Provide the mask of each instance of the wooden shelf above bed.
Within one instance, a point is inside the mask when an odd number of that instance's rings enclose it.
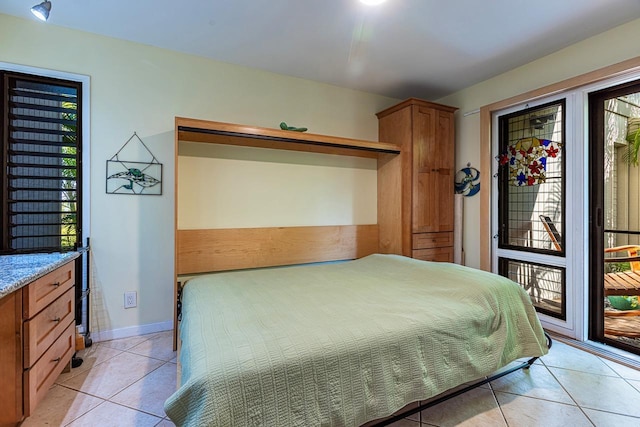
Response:
[[[177,137],[178,141],[224,144],[231,145],[323,153],[330,154],[377,158],[379,153],[400,154],[400,147],[395,144],[322,135],[277,129],[266,128],[195,119],[176,117]]]

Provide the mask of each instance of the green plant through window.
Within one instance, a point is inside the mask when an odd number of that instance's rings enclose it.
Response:
[[[61,171],[62,177],[61,209],[61,247],[64,249],[73,249],[77,240],[77,129],[77,125],[71,123],[77,123],[77,104],[70,102],[62,102],[62,107],[70,111],[61,113],[63,121],[67,122],[62,124],[62,130],[65,132],[62,138],[63,144],[61,148],[63,166],[66,166]]]
[[[626,262],[621,262],[623,263],[605,263],[605,273],[615,273],[627,271],[631,270],[631,268],[630,263]]]

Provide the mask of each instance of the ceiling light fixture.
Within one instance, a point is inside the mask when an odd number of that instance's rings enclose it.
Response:
[[[47,21],[48,19],[51,8],[52,5],[50,1],[46,0],[39,4],[34,6],[31,8],[31,12],[39,19],[43,21]]]
[[[371,6],[380,4],[386,1],[387,0],[360,0],[361,3]]]

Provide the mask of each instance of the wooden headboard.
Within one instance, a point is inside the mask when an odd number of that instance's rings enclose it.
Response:
[[[378,225],[368,225],[285,227],[257,228],[211,229],[177,230],[177,275],[287,265],[360,258],[378,252]]]

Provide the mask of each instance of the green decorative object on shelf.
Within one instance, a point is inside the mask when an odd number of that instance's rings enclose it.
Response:
[[[280,124],[280,128],[283,130],[286,130],[300,132],[304,132],[308,130],[306,127],[296,127],[288,126],[285,122],[281,122]]]
[[[625,311],[630,310],[636,310],[640,309],[638,301],[638,296],[607,296],[608,299],[612,307],[616,309]]]

